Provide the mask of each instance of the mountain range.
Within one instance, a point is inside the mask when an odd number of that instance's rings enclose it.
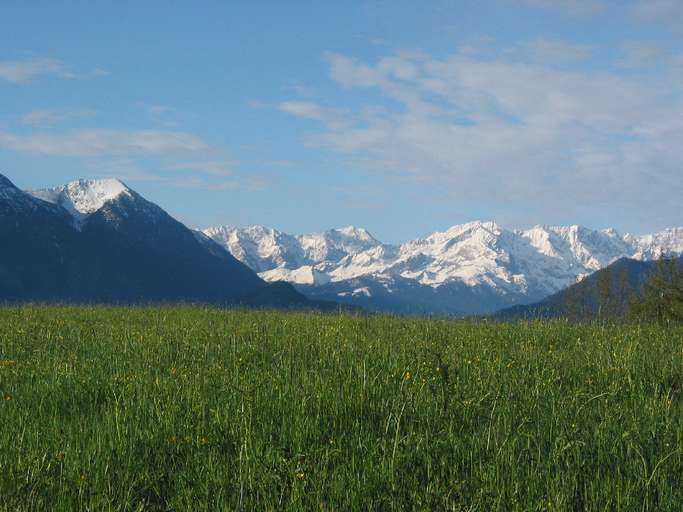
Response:
[[[288,284],[268,284],[223,248],[201,233],[191,230],[118,180],[82,180],[54,188],[24,192],[0,174],[0,300],[12,302],[34,301],[118,303],[177,302],[260,305],[284,307],[311,307],[316,306]]]
[[[415,314],[422,313],[455,315],[486,314],[509,307],[537,303],[624,257],[647,262],[662,254],[683,255],[683,228],[674,228],[646,236],[620,235],[614,229],[594,230],[578,226],[561,227],[537,226],[527,230],[508,230],[492,222],[475,221],[400,244],[383,244],[363,228],[347,227],[313,234],[293,235],[261,226],[243,228],[224,226],[199,231],[191,230],[118,180],[80,180],[56,188],[22,191],[0,174],[0,300],[130,303],[159,302],[194,302],[256,306],[333,308],[338,303],[373,311]]]
[[[222,226],[203,230],[205,235],[224,247],[266,281],[288,281],[309,298],[337,301],[362,307],[368,310],[404,313],[429,313],[454,315],[485,314],[508,307],[537,302],[579,281],[596,271],[624,257],[647,261],[664,254],[683,254],[683,228],[674,228],[650,235],[621,235],[613,229],[595,230],[575,225],[566,227],[538,226],[525,230],[508,230],[492,222],[475,221],[397,245],[382,243],[363,228],[347,227],[314,234],[293,235],[262,226],[245,227]]]

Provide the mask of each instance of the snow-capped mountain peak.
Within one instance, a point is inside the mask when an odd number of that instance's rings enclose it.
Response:
[[[636,246],[637,250],[634,256],[637,259],[655,259],[664,254],[669,255],[683,254],[683,227],[673,227],[657,233],[639,236],[627,235],[624,237],[626,241]]]
[[[416,289],[431,289],[425,295],[431,299],[440,287],[445,295],[449,286],[464,286],[471,289],[486,290],[506,300],[538,300],[567,286],[622,257],[650,259],[662,253],[683,254],[683,228],[675,228],[653,235],[639,237],[623,236],[613,229],[595,230],[576,225],[568,226],[538,225],[527,230],[507,230],[493,221],[472,221],[396,246],[381,243],[363,228],[347,227],[307,235],[291,235],[260,226],[247,228],[225,227],[206,230],[205,234],[224,246],[236,257],[255,270],[267,281],[285,280],[299,285],[320,288],[319,296],[324,298],[353,297],[352,291],[361,288],[358,281],[385,289],[396,298],[402,293],[395,286],[407,287],[405,300],[409,302]]]
[[[354,238],[359,240],[376,242],[377,241],[366,229],[353,226],[347,226],[331,230],[349,238]]]
[[[38,198],[61,206],[69,212],[77,225],[82,223],[89,215],[98,211],[106,204],[117,199],[123,195],[132,196],[132,191],[124,183],[117,179],[102,179],[98,180],[78,180],[65,185],[47,189],[33,190],[28,192]]]

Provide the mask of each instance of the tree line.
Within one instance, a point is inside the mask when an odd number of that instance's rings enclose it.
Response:
[[[551,299],[547,307],[550,312],[556,311],[562,316],[572,320],[602,319],[667,323],[683,323],[683,259],[664,255],[655,262],[649,264],[632,260],[624,260],[601,270],[561,292],[554,301]]]
[[[643,286],[641,293],[634,295],[629,304],[627,315],[630,319],[652,321],[660,323],[674,323],[683,322],[683,260],[662,255],[657,262],[654,270],[650,273]]]

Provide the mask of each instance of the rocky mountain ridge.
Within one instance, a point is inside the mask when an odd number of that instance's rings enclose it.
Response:
[[[443,303],[436,309],[456,314],[489,312],[494,307],[537,301],[558,291],[623,257],[648,260],[663,254],[683,254],[683,228],[674,228],[650,235],[621,235],[613,229],[594,230],[579,226],[538,226],[525,230],[508,230],[493,222],[474,221],[398,245],[383,244],[364,229],[351,226],[313,234],[293,235],[261,226],[242,228],[226,226],[206,229],[204,233],[227,249],[235,257],[255,270],[265,281],[285,281],[293,283],[310,296],[341,300],[373,309],[388,310],[379,303],[373,304],[373,290],[396,295],[416,293],[416,289],[431,288],[422,292],[433,297],[427,303],[439,302],[440,288],[478,290],[477,295],[487,297],[474,301],[468,311],[456,310]],[[416,312],[426,305],[415,303]],[[402,300],[409,305],[411,298],[406,296]]]

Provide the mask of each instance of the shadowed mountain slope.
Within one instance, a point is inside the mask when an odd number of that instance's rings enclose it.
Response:
[[[269,296],[270,287],[251,270],[210,239],[189,229],[118,180],[79,181],[60,187],[27,193],[18,189],[5,176],[0,176],[0,301],[47,301],[125,303],[166,302],[194,302],[220,304],[239,303],[243,297],[259,296],[264,302],[285,306],[291,302],[304,308],[309,301],[290,286],[287,294],[277,293],[277,300]],[[250,299],[257,306],[258,300]]]

